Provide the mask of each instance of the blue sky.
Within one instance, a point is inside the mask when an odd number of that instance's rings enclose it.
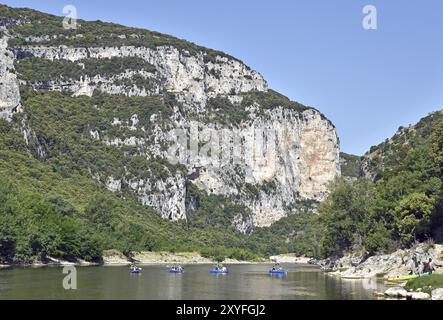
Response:
[[[361,155],[372,146],[393,135],[399,126],[414,123],[430,112],[443,108],[443,0],[334,0],[275,0],[271,1],[237,0],[212,1],[204,0],[176,0],[148,1],[136,0],[114,1],[73,0],[51,1],[28,1],[0,0],[1,3],[16,7],[28,7],[62,16],[62,8],[69,3],[77,7],[79,19],[110,21],[132,26],[141,27],[173,35],[204,46],[224,51],[242,60],[263,75],[272,88],[301,103],[316,107],[332,120],[337,127],[343,151]],[[378,16],[378,30],[366,30],[362,28],[363,7],[369,4],[376,5]]]

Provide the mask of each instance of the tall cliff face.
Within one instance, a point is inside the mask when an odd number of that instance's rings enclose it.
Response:
[[[7,41],[8,43],[8,38],[4,33],[4,36],[0,38],[0,108],[0,118],[11,119],[12,114],[20,108],[20,97],[18,83],[14,68],[14,55],[8,48]]]
[[[13,10],[0,6],[3,18],[0,24],[10,37],[3,37],[0,43],[0,66],[1,72],[0,106],[2,117],[9,118],[20,104],[19,84],[32,98],[23,104],[25,117],[21,120],[27,134],[32,137],[39,150],[36,154],[51,158],[64,153],[58,144],[66,145],[69,150],[82,143],[97,145],[108,153],[115,153],[123,160],[99,167],[97,159],[108,159],[104,151],[97,151],[92,160],[82,160],[92,177],[116,193],[135,195],[141,203],[156,209],[162,217],[173,220],[186,220],[190,210],[197,210],[201,206],[202,196],[191,192],[191,185],[209,196],[222,196],[228,201],[247,207],[247,212],[233,212],[231,224],[245,233],[251,232],[254,226],[267,226],[292,212],[305,208],[308,202],[321,201],[327,193],[327,184],[340,174],[339,143],[334,125],[318,111],[298,104],[269,89],[262,76],[235,58],[167,36],[147,31],[108,24],[81,21],[77,30],[67,31],[53,27],[62,23],[60,18],[29,11]],[[49,95],[52,99],[62,97],[66,104],[92,105],[87,111],[98,115],[75,129],[80,138],[70,145],[65,141],[57,142],[56,136],[39,129],[43,121],[59,121],[39,118],[39,112],[44,112],[44,105],[39,102]],[[134,171],[125,163],[136,162]],[[61,92],[62,96],[53,95],[49,92]]]

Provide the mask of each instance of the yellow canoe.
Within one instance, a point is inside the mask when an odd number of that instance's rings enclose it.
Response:
[[[413,275],[403,276],[401,277],[391,278],[386,279],[391,282],[395,282],[406,281],[414,279],[420,277],[420,275],[415,274]],[[429,273],[425,273],[421,276],[429,276]]]

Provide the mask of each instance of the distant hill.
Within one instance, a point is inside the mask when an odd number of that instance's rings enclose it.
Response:
[[[443,119],[443,111],[441,110],[429,114],[428,116],[422,118],[417,124],[404,127],[400,127],[395,135],[377,146],[373,146],[364,156],[362,162],[362,170],[363,174],[376,180],[382,178],[384,173],[394,170],[405,157],[408,153],[412,149],[429,145],[431,136],[435,129],[441,122]]]

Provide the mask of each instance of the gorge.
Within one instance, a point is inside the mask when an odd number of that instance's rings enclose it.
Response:
[[[411,247],[415,242],[442,241],[441,160],[442,112],[432,113],[413,126],[401,127],[395,136],[372,148],[362,157],[341,153],[336,127],[319,110],[293,101],[270,88],[261,74],[230,55],[156,32],[98,21],[79,21],[76,29],[63,29],[63,18],[27,9],[15,9],[0,4],[0,204],[0,264],[27,264],[60,260],[103,263],[105,251],[131,260],[142,252],[196,253],[205,259],[258,260],[285,253],[317,258],[331,258],[334,263],[344,256],[354,253],[363,260],[372,255]]]

